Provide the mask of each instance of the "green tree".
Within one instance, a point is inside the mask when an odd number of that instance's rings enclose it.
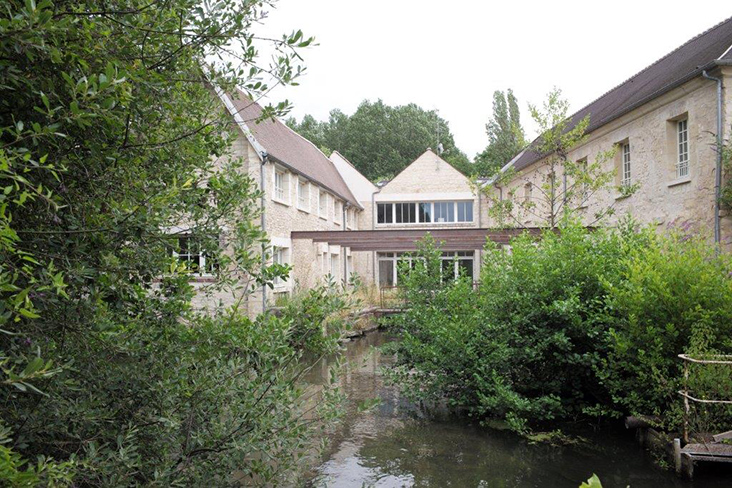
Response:
[[[293,119],[288,120],[288,125],[321,148],[338,151],[351,161],[365,176],[374,181],[395,176],[429,147],[436,151],[441,142],[443,149],[442,157],[459,170],[466,174],[472,174],[473,167],[466,155],[456,147],[453,136],[446,121],[439,116],[436,111],[427,111],[414,104],[393,107],[385,104],[380,100],[373,102],[364,100],[353,115],[349,116],[337,109],[331,111],[328,121],[317,122],[308,114],[299,123]]]
[[[216,285],[244,298],[251,289],[287,272],[281,267],[260,268],[259,249],[268,242],[257,225],[259,189],[238,160],[227,158],[233,137],[231,119],[213,92],[215,86],[231,93],[237,85],[256,98],[276,84],[291,84],[302,71],[297,51],[311,43],[300,31],[264,42],[251,29],[265,17],[270,1],[201,2],[197,0],[171,0],[163,4],[146,0],[60,1],[8,0],[0,13],[0,181],[0,445],[0,483],[60,484],[72,479],[79,486],[232,484],[234,475],[244,483],[277,484],[290,475],[304,452],[308,434],[331,410],[316,414],[297,409],[303,391],[295,382],[302,372],[300,344],[292,344],[292,318],[265,316],[250,321],[238,305],[213,317],[199,316],[191,306],[190,269],[173,257],[182,233],[216,264],[211,270],[219,279]],[[262,42],[274,43],[279,53],[269,66],[255,56]],[[288,103],[267,107],[265,117],[285,114]]]
[[[487,187],[485,193],[490,205],[490,213],[503,225],[514,225],[523,226],[527,219],[534,225],[553,228],[559,226],[564,217],[571,216],[586,205],[600,191],[609,189],[614,179],[615,170],[608,171],[604,168],[615,153],[615,148],[598,152],[594,157],[575,160],[570,157],[570,152],[587,141],[586,131],[589,124],[589,115],[576,122],[567,115],[569,104],[561,95],[561,90],[555,88],[548,96],[542,107],[530,106],[531,115],[540,129],[540,135],[530,146],[531,151],[545,156],[535,171],[516,172],[512,167],[499,175],[494,184],[508,189],[502,198],[496,195],[492,188]],[[591,225],[614,212],[614,202],[595,213],[587,225]],[[618,188],[621,194],[629,197],[637,188],[637,184]],[[518,194],[520,189],[529,188],[528,197]]]
[[[520,121],[520,112],[517,100],[510,88],[505,94],[499,90],[495,91],[493,95],[493,117],[486,125],[486,132],[489,139],[489,143],[485,150],[476,156],[475,162],[477,175],[485,177],[491,177],[526,146],[525,134]]]

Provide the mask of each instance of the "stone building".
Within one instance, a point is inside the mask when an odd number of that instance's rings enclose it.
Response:
[[[290,294],[297,288],[309,288],[331,276],[338,280],[345,280],[355,269],[361,256],[357,258],[345,247],[303,240],[293,242],[290,235],[294,231],[345,231],[356,229],[364,209],[333,162],[314,145],[277,120],[259,121],[262,111],[262,107],[242,93],[231,95],[218,91],[218,96],[234,120],[237,130],[230,157],[243,160],[243,169],[261,186],[263,207],[262,226],[267,233],[273,249],[270,262],[290,265],[293,270],[288,280],[278,280],[272,289],[261,287],[247,297],[245,305],[250,316],[258,315],[266,307],[274,305],[279,297]],[[192,277],[193,284],[200,289],[194,304],[200,309],[209,310],[230,305],[238,298],[229,291],[219,291],[209,284],[213,278],[203,272]],[[203,260],[206,256],[198,255],[196,259]],[[205,266],[196,263],[204,271]]]
[[[729,89],[732,82],[732,19],[728,19],[694,38],[603,95],[571,116],[571,125],[589,115],[588,140],[568,153],[570,160],[591,165],[602,152],[615,149],[615,156],[604,163],[604,170],[616,172],[614,185],[593,195],[583,204],[578,200],[574,205],[587,224],[593,223],[596,215],[611,207],[615,213],[602,224],[611,224],[628,212],[641,222],[655,224],[663,229],[677,225],[692,225],[702,232],[708,232],[729,247],[732,236],[732,221],[718,205],[717,193],[723,176],[717,146],[717,137],[729,141],[732,119],[732,99]],[[490,189],[498,199],[512,197],[531,201],[537,208],[536,212],[523,212],[521,224],[529,226],[542,225],[542,214],[547,215],[546,200],[536,188],[546,182],[547,172],[546,158],[531,150],[531,146],[503,167],[516,172],[509,183]],[[630,196],[625,196],[617,188],[632,184],[638,189]],[[495,225],[484,209],[488,225]],[[558,174],[555,179],[562,180],[564,175]]]
[[[261,107],[241,94],[234,96],[218,93],[239,129],[233,155],[244,159],[248,173],[260,184],[264,194],[264,227],[275,249],[273,261],[293,266],[290,280],[276,283],[274,290],[258,290],[246,303],[251,316],[274,304],[278,297],[331,278],[343,283],[356,272],[365,284],[389,287],[399,284],[398,262],[410,259],[407,254],[428,231],[442,245],[444,277],[467,275],[476,279],[482,250],[487,238],[505,244],[520,231],[501,229],[490,211],[490,200],[513,198],[539,202],[538,189],[547,177],[546,157],[528,147],[503,168],[515,172],[510,180],[499,185],[489,182],[472,182],[429,149],[390,181],[380,186],[374,185],[337,151],[329,157],[276,119],[256,123],[262,112]],[[588,139],[567,156],[573,161],[592,163],[600,153],[615,149],[614,157],[604,162],[604,170],[616,172],[616,181],[607,189],[592,195],[577,211],[589,225],[597,212],[612,206],[616,213],[602,224],[612,225],[619,216],[629,213],[641,222],[655,224],[661,229],[683,224],[709,233],[730,249],[732,237],[732,219],[719,207],[717,195],[723,179],[717,143],[730,138],[732,99],[728,88],[732,82],[732,18],[687,42],[571,116],[571,126],[589,115]],[[229,304],[233,298],[221,293],[197,300],[202,308]],[[547,222],[527,213],[518,224],[533,231]],[[638,190],[630,196],[623,195],[617,188],[632,185]]]
[[[432,230],[480,228],[480,195],[473,190],[470,180],[429,149],[374,194],[373,205],[374,215],[373,230]],[[466,245],[464,249],[445,251],[443,255],[443,270],[447,275],[454,276],[461,272],[471,277],[477,276],[481,245],[476,248]],[[380,286],[398,286],[398,261],[410,258],[397,249],[389,249],[386,243],[380,251],[374,251],[377,264],[375,276]]]

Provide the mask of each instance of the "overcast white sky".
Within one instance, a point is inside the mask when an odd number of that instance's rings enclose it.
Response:
[[[610,2],[556,1],[396,0],[280,0],[261,29],[271,36],[298,29],[316,37],[318,45],[304,51],[307,74],[297,87],[278,88],[272,92],[271,101],[287,98],[295,104],[292,114],[299,119],[308,112],[322,121],[333,107],[352,114],[363,99],[382,99],[391,106],[414,102],[426,109],[436,109],[449,123],[458,145],[471,158],[488,144],[484,126],[492,112],[492,92],[512,88],[521,105],[523,125],[534,135],[526,103],[541,103],[553,85],[562,89],[575,111],[704,30],[732,16],[732,2],[721,0],[666,1],[618,0]]]

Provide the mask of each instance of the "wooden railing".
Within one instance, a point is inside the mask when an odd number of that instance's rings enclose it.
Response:
[[[684,405],[684,420],[683,439],[685,443],[689,443],[689,428],[690,402],[702,404],[725,404],[732,405],[732,400],[728,399],[710,399],[698,398],[692,395],[689,390],[689,365],[694,364],[707,365],[711,364],[726,365],[732,366],[732,355],[710,355],[708,359],[700,359],[694,358],[686,354],[680,354],[677,356],[684,361],[684,389],[677,392],[683,397]]]

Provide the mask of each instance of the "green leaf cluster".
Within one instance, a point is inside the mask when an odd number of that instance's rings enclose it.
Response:
[[[306,410],[301,384],[303,343],[293,338],[291,321],[272,316],[248,319],[245,299],[254,287],[265,286],[289,271],[280,267],[261,269],[262,253],[271,254],[266,234],[257,226],[259,190],[241,161],[229,156],[237,133],[214,88],[233,93],[235,85],[256,99],[278,84],[294,84],[303,70],[299,51],[313,42],[300,31],[279,38],[256,36],[252,28],[265,18],[270,1],[126,0],[85,1],[9,0],[0,9],[0,368],[0,484],[100,486],[143,485],[182,486],[285,483],[300,466],[310,434],[332,416],[336,398],[327,387]],[[174,258],[183,235],[206,255],[216,281],[206,286],[191,283],[192,268]],[[191,304],[193,295],[232,293],[239,299],[234,307],[203,316]],[[284,115],[290,104],[283,102],[265,108],[266,116]],[[269,64],[256,56],[267,44],[277,52]]]
[[[328,121],[319,121],[310,115],[305,115],[300,122],[291,118],[287,122],[290,127],[322,149],[328,155],[335,150],[352,162],[357,169],[369,179],[375,182],[384,179],[391,179],[430,147],[437,152],[438,143],[442,143],[444,150],[442,158],[468,176],[474,172],[474,167],[466,156],[456,145],[448,124],[436,111],[424,109],[415,104],[389,106],[381,100],[374,102],[365,99],[350,117],[338,109],[331,110]]]
[[[456,410],[481,419],[501,419],[516,431],[525,432],[563,420],[625,414],[660,415],[666,428],[680,429],[682,365],[678,353],[728,353],[732,348],[732,262],[728,255],[718,255],[713,245],[698,235],[684,234],[683,228],[665,236],[627,221],[615,229],[588,230],[577,223],[565,220],[559,230],[547,230],[539,240],[527,234],[513,241],[510,252],[489,244],[484,253],[479,288],[466,281],[443,282],[440,277],[439,243],[428,241],[401,282],[407,310],[392,322],[401,339],[392,345],[399,362],[388,374],[413,398],[436,402],[445,401]],[[730,394],[730,386],[720,371],[698,372],[690,378],[690,387],[707,396]],[[719,425],[729,420],[729,411],[718,410],[713,420]]]
[[[493,95],[493,112],[491,120],[486,124],[486,131],[489,141],[488,146],[475,157],[475,175],[482,177],[490,177],[494,175],[526,146],[525,132],[521,125],[518,102],[512,90],[508,89],[506,93],[496,89]]]

